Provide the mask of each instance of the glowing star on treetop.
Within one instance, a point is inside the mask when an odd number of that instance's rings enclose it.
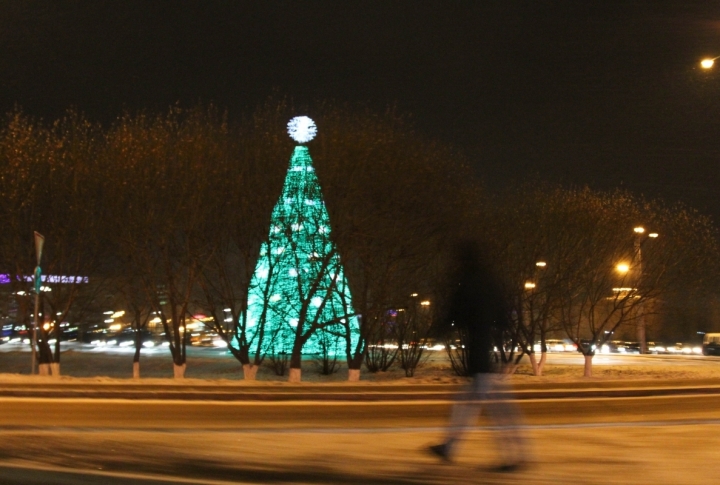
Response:
[[[287,126],[288,133],[292,139],[299,143],[306,143],[314,139],[317,133],[317,127],[312,119],[306,116],[299,116],[291,119]]]

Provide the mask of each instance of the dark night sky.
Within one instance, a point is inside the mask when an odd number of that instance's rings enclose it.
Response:
[[[298,104],[330,98],[340,101],[364,102],[380,109],[391,103],[413,115],[419,131],[463,149],[478,166],[478,172],[492,182],[533,174],[552,180],[607,188],[623,186],[650,196],[685,201],[720,218],[720,67],[714,72],[701,71],[697,62],[705,56],[720,56],[720,1],[660,0],[544,1],[494,0],[434,1],[210,1],[34,1],[0,0],[0,111],[18,105],[31,114],[51,119],[73,105],[95,120],[109,121],[124,109],[164,109],[173,103],[214,102],[236,116],[254,107],[274,91],[292,96]]]

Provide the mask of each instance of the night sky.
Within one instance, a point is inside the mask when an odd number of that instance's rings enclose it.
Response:
[[[600,188],[625,187],[647,196],[684,201],[720,219],[720,66],[710,73],[699,68],[700,58],[720,56],[720,1],[655,0],[547,1],[536,0],[392,1],[210,1],[38,1],[0,0],[0,111],[20,106],[28,113],[51,120],[72,105],[93,119],[108,122],[125,109],[165,110],[172,103],[213,102],[238,118],[275,92],[290,96],[312,116],[313,103],[323,99],[366,104],[379,110],[391,103],[411,114],[420,133],[458,147],[476,165],[479,174],[493,184],[527,176]]]

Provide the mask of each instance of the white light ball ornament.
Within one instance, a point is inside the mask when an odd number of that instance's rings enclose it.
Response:
[[[292,139],[299,143],[306,143],[312,140],[317,135],[317,128],[313,120],[306,116],[298,116],[290,120],[287,126],[288,133]]]

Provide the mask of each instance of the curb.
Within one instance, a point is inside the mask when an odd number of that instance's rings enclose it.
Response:
[[[194,390],[150,390],[94,389],[85,387],[81,389],[34,389],[30,388],[0,389],[0,397],[9,398],[84,399],[168,400],[195,401],[256,401],[260,402],[311,401],[362,402],[399,401],[455,400],[462,391],[458,386],[451,386],[457,388],[434,391],[408,389],[401,392],[393,390],[387,391],[372,390],[365,392],[354,389],[331,392],[326,391],[312,392],[300,389],[291,391],[287,390],[267,391],[220,390],[214,389],[200,391]],[[623,398],[684,395],[720,395],[720,386],[696,386],[694,387],[659,387],[592,389],[560,389],[500,391],[494,394],[501,399],[513,398],[519,400]]]

